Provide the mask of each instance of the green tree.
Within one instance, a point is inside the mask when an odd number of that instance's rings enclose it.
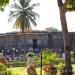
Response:
[[[60,13],[60,17],[62,29],[63,33],[64,46],[65,56],[66,64],[66,68],[67,72],[66,70],[66,75],[72,75],[72,70],[71,61],[71,57],[70,50],[71,52],[69,40],[68,31],[67,24],[66,17],[65,13],[68,11],[70,11],[75,10],[75,0],[65,0],[63,3],[63,0],[57,0]]]
[[[58,29],[54,28],[55,27],[52,27],[44,29],[49,32],[58,32]]]
[[[5,6],[9,3],[9,0],[0,0],[0,10],[4,10]]]
[[[15,22],[14,27],[19,29],[19,27],[22,32],[29,31],[33,30],[31,28],[31,22],[32,24],[32,25],[36,26],[37,25],[36,20],[38,16],[39,18],[39,14],[33,11],[35,10],[33,10],[34,8],[35,7],[39,5],[39,3],[33,4],[31,6],[30,2],[31,4],[31,0],[19,0],[15,1],[12,5],[11,3],[11,8],[12,8],[14,9],[10,11],[10,16],[9,21],[11,21],[15,18],[16,19]]]

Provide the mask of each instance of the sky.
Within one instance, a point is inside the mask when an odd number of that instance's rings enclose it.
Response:
[[[41,5],[34,10],[40,14],[40,19],[37,20],[37,26],[35,27],[32,26],[32,29],[35,30],[44,30],[46,28],[51,27],[58,28],[56,29],[61,30],[61,25],[60,20],[59,11],[57,3],[57,0],[36,0],[38,1],[34,0],[32,1],[35,2],[39,2],[40,4]],[[9,7],[6,7],[4,12],[0,12],[0,33],[4,33],[16,31],[17,30],[13,29],[13,23],[8,23],[8,16],[10,9],[9,11]],[[75,12],[67,12],[66,15],[67,23],[69,32],[70,31],[75,31],[75,20],[74,22],[75,18]]]

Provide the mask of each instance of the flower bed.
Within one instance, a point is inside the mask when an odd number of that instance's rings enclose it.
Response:
[[[57,69],[52,65],[54,64],[49,63],[51,64],[46,64],[43,68],[43,69],[45,73],[45,75],[51,75],[49,74],[54,75],[52,74],[56,75],[57,73]]]

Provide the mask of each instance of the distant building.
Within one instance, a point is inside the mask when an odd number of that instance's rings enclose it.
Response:
[[[19,53],[23,53],[29,49],[38,49],[36,48],[40,49],[49,48],[54,49],[58,48],[62,50],[63,51],[64,50],[63,43],[63,37],[62,32],[47,32],[41,31],[43,32],[37,31],[33,32],[26,32],[28,33],[14,32],[10,33],[0,34],[0,52],[2,52],[9,55],[13,53],[13,50],[16,54],[17,55]],[[70,44],[72,49],[74,50],[75,48],[75,32],[71,32],[69,33],[70,39]]]

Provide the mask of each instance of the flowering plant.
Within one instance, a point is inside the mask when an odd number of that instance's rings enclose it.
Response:
[[[52,69],[53,65],[54,64],[46,64],[43,68],[44,72],[48,75],[50,74],[50,70]]]

